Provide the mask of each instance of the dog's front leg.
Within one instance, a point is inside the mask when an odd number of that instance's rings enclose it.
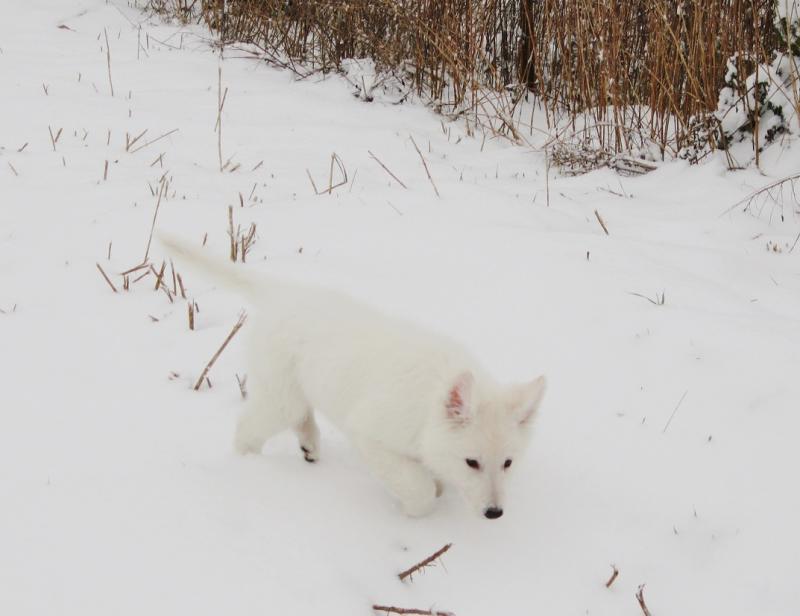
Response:
[[[400,501],[404,511],[408,515],[414,517],[426,515],[433,509],[437,494],[437,486],[430,472],[418,462],[406,456],[386,450],[380,443],[362,437],[357,443],[359,449],[374,474],[385,483],[389,489]]]

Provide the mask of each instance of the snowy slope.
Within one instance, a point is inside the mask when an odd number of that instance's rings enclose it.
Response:
[[[790,251],[800,228],[796,210],[722,213],[741,197],[770,180],[754,171],[727,173],[719,160],[698,168],[675,162],[635,180],[600,171],[578,178],[551,177],[548,208],[542,155],[500,141],[473,139],[420,106],[359,102],[341,78],[298,80],[228,50],[224,66],[223,156],[241,167],[220,174],[215,132],[218,59],[199,28],[165,27],[118,0],[6,0],[0,27],[0,373],[0,614],[369,614],[372,603],[451,610],[460,616],[495,614],[641,614],[634,594],[641,583],[652,614],[796,615],[800,564],[797,476],[800,384],[800,248]],[[305,464],[288,434],[268,444],[262,457],[240,458],[231,453],[232,429],[242,403],[234,374],[245,373],[240,333],[210,372],[213,388],[195,392],[190,387],[235,322],[243,302],[187,271],[181,276],[200,309],[196,331],[188,331],[185,301],[154,292],[152,275],[122,291],[119,273],[142,261],[153,220],[158,182],[165,173],[170,187],[155,224],[198,242],[208,233],[208,250],[226,255],[228,205],[243,228],[256,222],[259,238],[245,266],[343,289],[391,313],[413,319],[462,340],[504,381],[546,373],[551,384],[529,454],[516,470],[505,517],[494,523],[473,516],[451,492],[428,519],[406,519],[336,431],[323,427],[323,458],[316,466]],[[403,584],[394,575],[450,541],[454,544],[441,566]],[[306,171],[325,189],[333,152],[343,161],[350,181],[328,195],[315,195]],[[133,149],[174,129],[178,131],[135,152],[126,152],[125,137],[148,129]],[[442,198],[437,199],[410,139],[412,134],[425,155]],[[798,151],[787,151],[771,162],[778,172],[798,167]],[[114,97],[110,94],[104,28],[109,36]],[[404,190],[368,153],[372,151],[408,187]],[[98,261],[120,291],[113,293],[94,266]],[[664,306],[635,296],[663,294]],[[593,214],[597,208],[609,229],[606,237]],[[608,590],[612,562],[621,574]],[[155,244],[150,257],[159,264],[164,256]]]

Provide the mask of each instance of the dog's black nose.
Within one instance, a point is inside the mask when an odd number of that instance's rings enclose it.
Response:
[[[499,508],[493,507],[489,507],[491,508],[486,509],[484,513],[485,517],[489,519],[497,519],[503,515],[503,510]]]

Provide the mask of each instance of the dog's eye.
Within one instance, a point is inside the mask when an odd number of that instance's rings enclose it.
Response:
[[[512,460],[510,459],[506,459],[503,466],[504,469],[508,469],[512,464]]]
[[[480,464],[477,460],[473,459],[465,459],[466,463],[469,467],[473,469],[478,470],[480,469]]]

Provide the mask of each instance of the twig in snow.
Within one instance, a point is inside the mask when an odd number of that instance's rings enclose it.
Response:
[[[118,292],[116,288],[104,271],[102,267],[101,267],[99,263],[96,263],[96,266],[99,271],[103,277],[114,293]]]
[[[48,129],[54,153],[56,150],[56,145],[62,133],[63,128],[59,128],[54,136],[52,129],[48,124]]]
[[[680,399],[676,406],[665,425],[662,431],[662,434],[666,432],[671,422],[680,406],[688,393],[688,390],[686,390]]]
[[[775,181],[751,193],[744,198],[738,201],[724,211],[720,216],[724,216],[739,207],[744,205],[743,211],[748,211],[760,196],[771,200],[777,204],[781,204],[783,199],[783,185],[788,184],[791,190],[792,196],[796,203],[798,202],[798,197],[795,191],[795,182],[800,181],[800,173],[796,173]],[[778,189],[778,193],[774,194],[775,189]]]
[[[665,292],[663,292],[659,295],[657,292],[654,299],[639,293],[634,292],[630,292],[630,296],[631,295],[645,299],[652,304],[657,306],[661,306],[665,305]]]
[[[452,543],[448,543],[431,555],[408,569],[398,574],[399,579],[403,581],[407,578],[411,579],[414,573],[432,564],[444,554],[452,547]]]
[[[610,234],[606,225],[598,210],[596,209],[595,208],[594,213],[597,219],[603,230],[607,236],[610,235]]]
[[[644,615],[645,616],[652,616],[645,602],[643,595],[644,583],[638,587],[636,595],[635,595]]]
[[[132,138],[130,134],[126,132],[125,135],[125,151],[129,152],[132,147],[148,132],[148,129],[144,129],[141,133],[136,136]]]
[[[220,61],[218,68],[218,113],[215,128],[218,138],[218,154],[220,173],[224,170],[222,151],[222,113],[229,88],[226,87],[223,94],[222,85],[222,65]]]
[[[326,192],[330,195],[334,189],[347,184],[348,182],[348,174],[340,157],[334,152],[331,157],[329,176],[329,186]],[[343,179],[334,186],[333,182],[334,163],[338,167]]]
[[[208,373],[218,358],[232,339],[245,323],[247,315],[243,312],[222,344],[209,361],[195,384],[193,390],[198,391],[202,385],[203,381],[206,380]]]
[[[409,136],[421,160],[425,170],[428,178],[434,190],[437,197],[441,197],[432,177],[425,159],[423,156],[414,139],[413,136]]]
[[[451,612],[432,610],[424,610],[412,608],[403,608],[391,606],[373,605],[372,607],[374,611],[385,612],[387,615],[391,613],[395,614],[406,615],[431,616],[454,616]]]
[[[114,97],[114,89],[112,80],[111,63],[110,49],[106,27],[104,29],[106,48],[107,62],[109,83],[110,87],[111,96]]]
[[[800,231],[795,239],[793,244],[789,251],[789,253],[792,253],[798,243],[799,240],[800,242]]]
[[[369,155],[390,175],[393,179],[405,189],[407,189],[407,187],[392,171],[388,169],[388,167],[369,150],[368,151]]]
[[[150,232],[144,257],[142,263],[147,263],[154,230],[159,210],[163,195],[166,193],[168,183],[166,178],[162,178],[161,186],[158,195]]]
[[[612,564],[612,566],[611,564],[613,570],[612,574],[608,580],[605,584],[606,588],[610,588],[618,576],[619,572],[616,566]]]
[[[151,140],[146,142],[137,148],[129,150],[129,153],[134,153],[139,151],[160,140],[178,131],[180,129],[175,128]]]
[[[247,386],[247,377],[246,373],[241,379],[238,374],[235,375],[240,391],[240,393],[243,399],[247,399],[248,394],[246,384]]]

